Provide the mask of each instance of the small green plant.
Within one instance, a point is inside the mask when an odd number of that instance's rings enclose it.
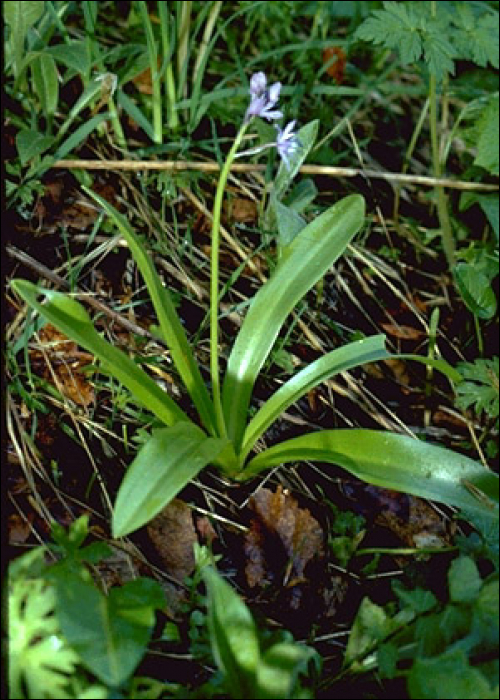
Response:
[[[379,679],[406,678],[409,698],[498,698],[498,572],[482,577],[474,557],[463,552],[451,564],[448,571],[446,600],[440,600],[429,590],[421,588],[408,589],[396,581],[392,586],[398,602],[383,607],[374,603],[368,598],[363,599],[353,625],[344,660],[344,673],[356,675],[375,671]],[[498,533],[495,540],[498,560]],[[471,548],[464,540],[463,547]]]
[[[465,2],[442,3],[434,2],[386,2],[381,9],[374,10],[371,16],[363,22],[356,32],[356,37],[398,52],[402,63],[406,65],[418,62],[423,63],[428,74],[429,86],[429,118],[433,173],[436,178],[441,177],[444,163],[440,145],[438,106],[438,88],[445,90],[449,77],[455,73],[455,60],[469,60],[482,67],[490,64],[495,68],[499,67],[498,50],[498,15],[492,7]],[[495,122],[493,115],[485,115],[480,125],[481,134],[477,164],[490,170],[496,161],[496,170],[498,175],[498,116]],[[445,191],[441,186],[436,186],[436,200],[443,245],[450,270],[454,271],[455,257],[455,244]],[[498,99],[495,113],[498,115]]]
[[[210,366],[212,397],[208,391],[169,293],[163,286],[153,264],[125,217],[94,192],[86,190],[110,217],[127,242],[148,287],[164,341],[168,344],[173,361],[199,414],[203,429],[190,420],[177,404],[125,354],[104,340],[97,332],[86,310],[73,297],[38,286],[24,280],[14,280],[11,287],[44,317],[101,361],[101,369],[117,379],[166,426],[153,431],[150,440],[141,448],[121,484],[113,511],[113,535],[124,536],[148,522],[192,479],[209,463],[219,468],[227,477],[242,481],[253,477],[274,465],[301,460],[317,460],[341,466],[369,483],[407,492],[497,517],[498,479],[493,473],[462,455],[397,434],[367,430],[324,430],[288,440],[250,456],[258,440],[286,409],[315,386],[339,372],[389,357],[383,334],[366,338],[333,350],[299,371],[265,402],[247,424],[253,387],[288,314],[334,263],[364,223],[364,199],[354,194],[335,204],[301,230],[284,249],[274,273],[254,297],[228,359],[225,376],[221,385],[219,367],[219,249],[222,202],[229,170],[249,124],[258,116],[273,121],[283,116],[277,107],[281,86],[278,82],[268,88],[265,74],[257,72],[250,81],[250,105],[221,172],[214,203],[211,254],[210,315]],[[259,148],[275,146],[291,173],[302,153],[291,123],[284,130],[278,128],[276,142]],[[441,370],[457,382],[462,376],[441,360],[403,354]]]
[[[470,363],[462,363],[456,367],[465,380],[457,386],[456,406],[464,410],[471,408],[479,415],[484,411],[489,418],[494,420],[498,429],[499,409],[499,358],[495,357],[491,359],[478,359]]]
[[[53,543],[33,550],[13,562],[9,569],[8,583],[9,698],[108,698],[108,689],[120,689],[127,683],[144,654],[150,639],[155,619],[155,610],[164,606],[164,594],[158,583],[150,579],[140,578],[113,589],[105,596],[94,582],[86,565],[98,562],[110,554],[109,546],[99,542],[83,546],[88,533],[88,516],[83,516],[74,522],[67,532],[55,522],[52,528]],[[95,678],[89,681],[88,671]],[[51,554],[52,562],[46,557]]]
[[[318,660],[317,653],[311,648],[293,641],[293,637],[286,633],[266,637],[260,633],[249,609],[229,584],[221,577],[213,566],[205,566],[203,570],[203,577],[208,593],[208,627],[213,657],[223,675],[225,688],[230,697],[243,699],[248,698],[268,699],[277,698],[308,698],[313,697],[306,689],[301,687],[300,677],[307,674],[314,659]]]

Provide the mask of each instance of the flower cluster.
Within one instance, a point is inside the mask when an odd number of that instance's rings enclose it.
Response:
[[[275,108],[281,92],[281,83],[277,82],[267,88],[267,78],[264,72],[258,72],[251,77],[250,86],[251,101],[245,115],[246,124],[254,117],[260,117],[272,121],[283,118],[283,114],[280,110]],[[238,154],[243,155],[260,152],[270,147],[276,147],[280,156],[289,170],[290,168],[289,156],[299,148],[300,143],[294,131],[296,121],[291,121],[283,129],[276,124],[277,137],[275,142]]]

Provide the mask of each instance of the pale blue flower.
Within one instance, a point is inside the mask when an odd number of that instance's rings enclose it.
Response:
[[[276,125],[278,133],[275,145],[288,170],[290,170],[290,165],[289,158],[300,146],[300,142],[293,130],[297,121],[293,120],[286,125],[284,129],[282,129]]]
[[[278,101],[281,89],[281,83],[277,82],[267,88],[267,79],[265,73],[260,72],[253,75],[250,81],[250,89],[251,101],[245,116],[245,121],[249,121],[252,117],[256,116],[264,118],[270,121],[282,118],[284,113],[274,108]]]

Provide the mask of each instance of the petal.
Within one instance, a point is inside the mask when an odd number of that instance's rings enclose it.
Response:
[[[280,82],[277,82],[272,85],[269,89],[268,94],[268,98],[270,103],[274,104],[278,101],[282,85]]]
[[[252,75],[250,82],[250,92],[252,95],[259,96],[265,91],[267,83],[267,79],[264,72],[259,72]]]
[[[267,119],[271,121],[272,120],[280,119],[284,116],[282,112],[278,110],[268,111],[272,105],[268,105],[260,112],[260,116]]]

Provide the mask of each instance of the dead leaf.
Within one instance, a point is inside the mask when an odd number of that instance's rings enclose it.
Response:
[[[291,587],[305,580],[305,567],[315,558],[323,554],[323,531],[316,519],[312,516],[309,510],[300,508],[294,498],[279,486],[274,494],[270,489],[261,488],[249,502],[259,519],[253,521],[245,542],[245,552],[249,560],[246,569],[247,581],[251,587],[265,583],[269,576],[273,579],[280,578],[283,585]],[[279,540],[284,548],[285,558],[285,571],[272,572],[276,562],[265,556],[266,542],[269,538]]]
[[[330,62],[332,58],[336,59],[330,64],[326,70],[327,74],[333,78],[339,85],[343,82],[346,63],[346,55],[342,48],[338,47],[329,47],[323,50],[323,63],[326,64]]]
[[[39,330],[40,349],[34,349],[30,354],[35,367],[41,364],[43,377],[53,385],[65,396],[81,406],[86,407],[95,402],[95,392],[86,375],[80,368],[91,363],[93,359],[92,354],[79,350],[77,345],[49,323]]]
[[[426,333],[405,325],[397,325],[388,323],[384,323],[380,325],[388,334],[394,337],[404,340],[419,340],[426,337]]]
[[[258,216],[258,210],[256,202],[251,200],[239,197],[236,197],[229,201],[225,207],[225,213],[229,221],[239,223],[256,223]]]
[[[191,508],[183,501],[179,499],[174,499],[148,524],[147,529],[148,534],[161,560],[166,573],[180,583],[194,571],[195,564],[193,546],[198,539],[194,525]]]

